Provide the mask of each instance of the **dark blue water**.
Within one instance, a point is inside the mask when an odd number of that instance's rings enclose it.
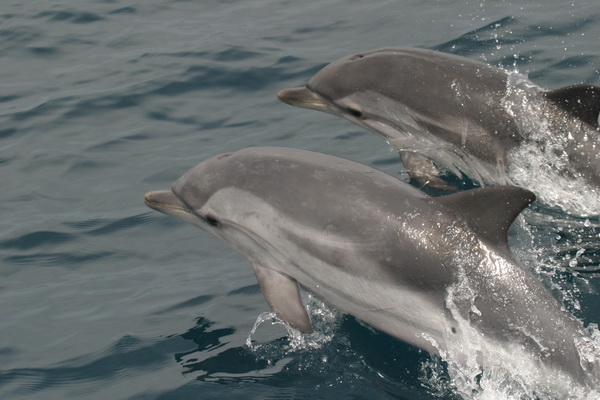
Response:
[[[252,338],[261,346],[245,345],[258,315],[268,310],[248,262],[207,233],[145,208],[142,195],[149,190],[166,188],[185,170],[209,156],[256,145],[284,146],[320,151],[367,163],[402,178],[407,178],[395,152],[376,136],[331,115],[290,107],[275,100],[277,90],[302,85],[325,64],[347,54],[387,46],[416,46],[450,52],[527,73],[534,82],[549,89],[580,82],[600,84],[600,7],[596,1],[436,1],[157,1],[131,2],[120,0],[66,2],[60,1],[4,1],[0,6],[0,152],[2,217],[0,221],[0,398],[13,399],[258,399],[295,398],[412,399],[460,398],[439,361],[384,334],[372,330],[350,317],[337,315],[323,323],[316,341],[297,345],[279,324],[263,323]],[[600,234],[597,228],[571,230],[523,222],[513,238],[521,255],[531,255],[541,279],[556,283],[555,292],[586,323],[600,323],[599,278],[586,274],[576,276],[561,268],[583,246],[591,266],[598,265]],[[483,392],[465,397],[487,398]]]

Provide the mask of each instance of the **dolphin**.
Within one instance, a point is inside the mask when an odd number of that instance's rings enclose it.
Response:
[[[291,105],[318,110],[341,116],[380,135],[400,150],[400,155],[410,177],[422,185],[442,189],[456,189],[444,179],[446,170],[460,177],[464,173],[480,184],[515,184],[506,170],[513,160],[515,149],[527,144],[537,146],[533,153],[542,154],[561,176],[580,178],[595,189],[600,188],[600,136],[599,132],[600,87],[580,84],[546,92],[522,76],[490,65],[447,53],[417,48],[385,48],[344,57],[324,67],[308,81],[306,87],[281,90],[277,95],[280,100]],[[518,185],[529,187],[528,181]]]
[[[300,285],[335,308],[399,339],[432,353],[485,365],[491,361],[510,358],[516,350],[527,354],[537,370],[543,367],[577,382],[584,382],[593,365],[579,357],[576,339],[586,337],[581,322],[567,312],[535,276],[516,262],[507,242],[507,232],[513,221],[536,198],[531,191],[513,186],[491,186],[434,198],[406,183],[371,167],[341,158],[303,150],[267,147],[255,147],[212,157],[189,170],[173,183],[172,189],[148,192],[144,199],[147,206],[192,224],[219,238],[250,261],[264,297],[279,318],[303,333],[313,333],[311,321],[300,295]]]

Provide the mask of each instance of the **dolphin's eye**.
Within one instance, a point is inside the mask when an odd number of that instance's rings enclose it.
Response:
[[[215,217],[209,214],[204,217],[205,221],[211,226],[215,227],[219,227],[220,225],[220,224],[219,220]]]
[[[347,108],[347,112],[354,117],[363,119],[361,118],[365,117],[364,116],[362,112],[356,109],[352,108]]]

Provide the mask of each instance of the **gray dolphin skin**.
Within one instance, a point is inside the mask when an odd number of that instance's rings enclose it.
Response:
[[[172,185],[172,190],[155,191],[145,194],[145,203],[151,208],[193,224],[221,239],[251,262],[261,290],[270,306],[282,320],[305,334],[313,331],[310,318],[301,300],[299,285],[323,299],[326,303],[406,342],[432,353],[440,353],[486,365],[491,360],[514,358],[515,351],[527,354],[538,369],[585,384],[594,367],[579,357],[575,340],[586,337],[581,323],[562,308],[560,304],[532,274],[515,260],[507,243],[507,232],[513,221],[535,198],[529,190],[510,186],[494,186],[433,198],[404,182],[366,165],[324,154],[294,149],[256,147],[213,157],[190,169]]]
[[[280,100],[291,105],[323,111],[343,117],[382,136],[399,149],[404,164],[411,178],[423,185],[444,189],[454,189],[443,180],[442,168],[460,177],[463,173],[482,184],[512,184],[506,173],[506,167],[511,161],[511,150],[525,143],[535,143],[542,149],[557,148],[549,161],[562,175],[579,177],[594,187],[600,187],[600,134],[597,129],[600,110],[600,87],[589,85],[575,85],[552,91],[543,91],[521,75],[462,57],[441,52],[415,48],[386,48],[344,57],[326,66],[310,79],[306,87],[281,90],[277,95]],[[539,133],[542,126],[550,132],[549,137],[541,139]]]

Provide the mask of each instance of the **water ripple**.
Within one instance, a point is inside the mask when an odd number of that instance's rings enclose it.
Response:
[[[77,24],[83,24],[95,22],[105,19],[97,14],[88,12],[55,11],[54,11],[45,11],[40,13],[32,18],[45,19],[52,22],[62,22],[66,21]]]
[[[174,352],[181,351],[186,345],[177,337],[169,338],[153,342],[147,342],[127,334],[106,350],[97,354],[92,354],[65,361],[52,367],[44,368],[17,368],[0,371],[0,387],[17,380],[18,384],[15,394],[35,393],[43,390],[62,386],[75,387],[83,383],[95,385],[106,385],[107,382],[126,378],[131,370],[139,371],[155,369],[171,360]]]
[[[0,45],[4,51],[19,50],[43,36],[41,30],[31,27],[10,26],[0,28]]]
[[[137,8],[132,6],[128,6],[128,7],[119,8],[111,11],[107,14],[115,15],[113,14],[134,14],[138,12]]]
[[[157,216],[146,211],[145,213],[117,219],[94,219],[72,222],[65,222],[64,225],[82,230],[82,233],[86,235],[93,236],[109,235],[119,231],[141,226],[148,224],[155,220]]]
[[[6,262],[11,264],[37,266],[57,266],[80,265],[88,262],[115,257],[117,253],[110,251],[99,251],[86,254],[76,254],[72,252],[40,253],[29,255],[15,255],[2,258]]]
[[[182,309],[194,307],[204,304],[210,301],[215,298],[215,296],[209,295],[202,295],[191,299],[167,308],[161,311],[157,311],[153,314],[161,315],[162,314],[166,314]]]
[[[495,49],[501,46],[515,44],[524,41],[517,36],[511,39],[509,35],[498,35],[498,31],[503,30],[508,30],[510,26],[515,25],[517,21],[515,17],[507,16],[491,22],[481,27],[468,32],[459,37],[433,47],[436,50],[465,56],[476,55]]]
[[[195,327],[180,335],[184,339],[191,341],[198,347],[191,351],[175,354],[175,359],[180,362],[188,355],[200,351],[212,350],[223,347],[225,343],[221,341],[221,338],[232,334],[236,331],[232,328],[224,328],[211,330],[211,328],[214,324],[214,322],[202,317],[197,319]]]
[[[42,246],[55,245],[77,239],[74,235],[62,232],[46,231],[40,231],[22,235],[18,238],[10,239],[0,242],[0,248],[8,249],[12,248],[20,250],[26,250]]]

